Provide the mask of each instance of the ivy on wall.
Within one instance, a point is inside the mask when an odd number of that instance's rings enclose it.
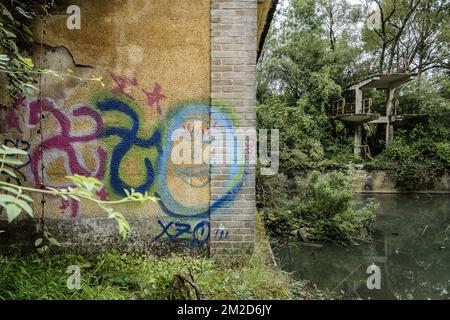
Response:
[[[43,71],[36,68],[30,56],[30,49],[33,43],[33,38],[32,25],[35,18],[39,16],[44,16],[48,15],[48,10],[54,5],[53,1],[37,0],[27,1],[15,0],[0,2],[0,76],[6,86],[6,93],[11,99],[5,101],[13,101],[20,94],[27,95],[38,89],[34,85],[36,77],[40,75]],[[14,104],[3,101],[2,105],[7,108]]]

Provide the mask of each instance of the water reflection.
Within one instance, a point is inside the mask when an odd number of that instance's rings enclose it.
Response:
[[[328,244],[320,248],[307,247],[299,243],[291,243],[280,246],[274,245],[274,251],[285,270],[293,272],[297,277],[310,280],[320,288],[341,291],[347,299],[450,299],[450,197],[439,195],[377,195],[375,196],[358,196],[355,200],[355,205],[359,206],[372,199],[380,204],[378,209],[373,242],[345,248],[334,244]],[[381,290],[368,290],[366,280],[371,275],[366,273],[367,267],[373,263],[381,268]]]

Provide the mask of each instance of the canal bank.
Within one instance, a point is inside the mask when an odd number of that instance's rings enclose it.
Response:
[[[372,170],[361,168],[355,171],[360,178],[355,189],[356,193],[368,193],[393,194],[404,193],[415,194],[419,193],[428,194],[450,194],[450,175],[447,173],[441,176],[435,183],[433,187],[428,190],[422,190],[406,191],[398,188],[396,181],[392,178],[393,174],[392,170],[387,169],[381,170]]]
[[[333,243],[328,243],[318,247],[304,246],[293,240],[273,246],[274,253],[281,267],[300,279],[308,279],[321,290],[328,290],[341,293],[344,299],[450,299],[450,242],[450,196],[435,194],[368,194],[354,196],[355,206],[361,206],[371,200],[380,204],[376,210],[377,219],[374,225],[373,240],[365,242],[361,242],[357,245],[344,247]],[[366,283],[370,275],[367,270],[373,263],[379,267],[381,272],[381,290],[368,290]]]

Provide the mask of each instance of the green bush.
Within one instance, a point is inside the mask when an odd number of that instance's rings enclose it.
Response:
[[[288,182],[287,178],[284,174],[280,173],[275,175],[268,176],[264,176],[260,175],[260,170],[257,170],[256,185],[256,203],[259,208],[272,207],[276,207],[281,206],[285,204],[288,197],[287,190],[289,190]]]
[[[321,127],[324,119],[320,119],[317,115],[306,114],[303,108],[299,105],[290,106],[281,98],[277,97],[273,97],[268,99],[262,104],[257,107],[258,127],[262,129],[280,129],[280,157],[281,171],[287,173],[297,170],[308,168],[312,163],[316,163],[324,159],[324,151],[320,141],[325,132]]]
[[[377,163],[382,163],[390,169],[389,171],[392,177],[396,182],[397,187],[405,191],[422,190],[432,189],[436,183],[450,168],[450,143],[447,141],[437,141],[424,132],[422,126],[418,126],[408,134],[403,133],[395,138],[389,145],[377,161]]]
[[[348,129],[339,122],[330,122],[330,121],[323,110],[316,110],[308,99],[299,100],[293,105],[288,103],[283,97],[272,96],[267,98],[264,102],[257,107],[257,112],[258,128],[265,129],[279,129],[280,135],[280,171],[289,176],[294,176],[300,171],[315,169],[332,164],[354,161],[353,154],[353,140],[347,137]]]
[[[317,171],[313,171],[304,179],[297,179],[297,194],[283,206],[262,209],[263,219],[271,233],[278,236],[285,236],[301,228],[307,233],[309,239],[321,241],[333,240],[345,243],[351,242],[354,237],[366,236],[370,231],[375,218],[374,210],[376,205],[372,203],[360,209],[355,209],[352,204],[353,191],[356,175],[352,172],[341,172],[335,171],[323,174]]]
[[[400,97],[400,104],[409,107],[417,106],[422,114],[426,114],[427,116],[416,120],[412,119],[403,121],[398,123],[394,140],[386,148],[375,163],[379,166],[391,168],[392,176],[399,188],[408,191],[432,189],[435,185],[437,180],[444,174],[450,171],[450,104],[449,100],[450,82],[446,76],[434,78],[422,80],[420,87],[414,81],[404,88]]]

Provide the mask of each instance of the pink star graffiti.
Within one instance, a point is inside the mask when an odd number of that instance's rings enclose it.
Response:
[[[144,90],[141,90],[146,94],[147,98],[147,103],[149,107],[154,107],[152,106],[156,105],[156,110],[158,114],[162,114],[160,104],[161,101],[167,98],[164,94],[161,93],[161,86],[157,83],[156,82],[154,87],[153,92],[148,92]]]
[[[116,83],[116,87],[114,87],[111,91],[111,92],[114,96],[120,94],[122,94],[127,97],[133,100],[134,100],[134,98],[124,90],[129,86],[138,86],[138,81],[134,78],[129,78],[123,77],[113,73],[114,72],[110,72],[112,80]]]
[[[16,129],[19,133],[23,133],[22,132],[20,125],[18,116],[16,115],[16,111],[13,109],[9,109],[6,116],[6,122],[9,129]]]

